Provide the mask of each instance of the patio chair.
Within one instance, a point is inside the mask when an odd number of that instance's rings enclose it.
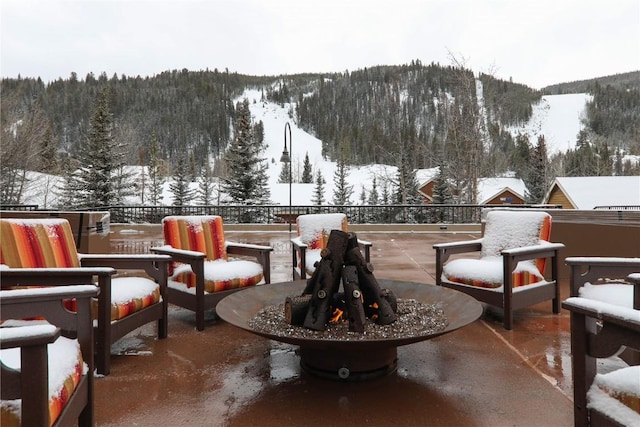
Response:
[[[18,426],[31,426],[40,427],[77,425],[81,427],[94,426],[94,396],[93,392],[94,376],[93,332],[91,314],[91,299],[97,295],[99,289],[93,285],[63,286],[65,287],[10,290],[0,291],[0,311],[2,319],[0,330],[0,353],[1,383],[0,423],[3,427]],[[76,301],[76,311],[72,312],[64,308],[63,300],[72,298]],[[0,280],[14,280],[4,271],[0,271]],[[47,320],[21,320],[25,318],[42,318]],[[90,275],[84,274],[91,281]]]
[[[627,365],[622,359],[611,357],[619,354],[623,348],[640,351],[640,272],[630,274],[626,279],[634,285],[612,284],[592,285],[583,281],[585,277],[591,280],[614,277],[634,265],[638,268],[639,258],[628,260],[609,258],[611,270],[606,270],[605,258],[591,258],[592,264],[586,274],[580,274],[580,269],[587,265],[587,258],[567,258],[572,268],[572,293],[576,284],[582,281],[587,286],[578,289],[579,296],[571,296],[562,303],[562,307],[570,311],[571,333],[572,377],[574,392],[574,426],[640,426],[640,365]],[[600,298],[600,292],[606,296],[606,302]],[[607,291],[606,287],[618,286]],[[600,289],[588,289],[595,286]]]
[[[348,221],[346,215],[342,213],[332,213],[328,214],[311,214],[299,215],[296,220],[296,224],[297,236],[291,240],[292,248],[292,270],[293,280],[304,280],[308,276],[312,276],[315,270],[315,265],[321,258],[321,251],[325,248],[330,233],[332,229],[348,231]],[[370,250],[372,246],[371,242],[358,239],[358,243],[366,262],[370,263]]]
[[[50,285],[79,284],[74,274],[77,269],[94,272],[100,291],[94,305],[96,355],[96,367],[99,374],[108,375],[110,370],[111,345],[130,332],[150,322],[157,321],[157,337],[162,339],[167,337],[167,304],[165,296],[167,284],[167,268],[170,256],[149,254],[143,255],[78,254],[69,222],[61,218],[31,219],[1,218],[0,223],[0,264],[4,264],[12,270],[19,269],[26,271],[14,285]],[[128,272],[129,276],[113,277],[114,269]],[[62,270],[58,276],[52,277],[51,268]],[[2,290],[11,285],[2,282]]]
[[[231,293],[254,285],[270,283],[270,253],[274,249],[270,246],[225,242],[223,219],[219,216],[211,216],[166,216],[162,221],[165,246],[152,248],[153,252],[170,255],[174,261],[170,264],[169,281],[167,296],[169,302],[195,312],[197,330],[202,331],[205,327],[205,311],[214,310],[220,300]],[[242,259],[248,257],[257,260]],[[236,256],[230,260],[229,255]]]
[[[495,210],[487,209],[483,237],[476,240],[438,244],[433,246],[436,251],[436,285],[450,288],[469,294],[483,303],[503,309],[503,323],[505,329],[511,330],[513,326],[513,311],[552,299],[552,312],[558,314],[560,310],[558,279],[558,251],[565,246],[560,243],[550,243],[551,216],[543,211],[518,209],[508,210]],[[449,260],[450,255],[473,252],[477,254],[477,258],[461,258]],[[547,259],[551,261],[551,278],[544,277]]]

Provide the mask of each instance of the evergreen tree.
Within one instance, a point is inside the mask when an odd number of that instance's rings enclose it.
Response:
[[[312,183],[313,181],[312,167],[311,166],[308,154],[308,151],[305,155],[303,167],[303,172],[301,182],[304,183]]]
[[[394,200],[395,204],[400,204],[404,205],[409,204],[422,204],[423,200],[419,195],[418,189],[419,185],[417,181],[416,172],[410,165],[408,155],[403,152],[401,156],[402,159],[397,172],[395,198]]]
[[[198,178],[198,188],[197,193],[198,199],[201,205],[209,205],[213,204],[214,192],[214,188],[212,168],[210,166],[207,162],[201,170],[201,174]]]
[[[223,180],[223,189],[234,203],[253,205],[267,204],[270,198],[270,193],[268,188],[267,165],[264,159],[259,156],[262,150],[262,146],[254,140],[252,131],[251,118],[248,100],[239,103],[234,132],[234,138],[229,148],[225,154],[225,159],[227,166],[227,175]]]
[[[360,199],[360,205],[365,205],[367,201],[367,196],[366,191],[364,186],[361,186],[361,191],[359,199]]]
[[[90,123],[89,137],[87,143],[82,147],[80,155],[80,168],[74,176],[77,182],[71,185],[81,190],[78,208],[103,208],[114,204],[119,197],[118,193],[132,184],[121,178],[114,180],[114,176],[125,163],[125,155],[123,146],[114,140],[113,131],[113,117],[109,107],[109,90],[105,88],[100,91]]]
[[[324,201],[325,201],[324,196],[325,191],[324,186],[326,182],[320,170],[317,171],[313,197],[312,200],[312,204],[319,206],[323,205]]]
[[[379,197],[377,187],[377,181],[375,175],[372,180],[372,187],[368,197],[367,203],[374,206],[379,204]]]
[[[333,178],[334,186],[334,192],[332,201],[334,205],[345,206],[350,204],[350,199],[353,193],[353,186],[349,184],[347,180],[348,174],[348,168],[345,164],[344,160],[342,157],[338,159]]]
[[[188,205],[193,200],[195,195],[193,190],[190,187],[189,174],[186,167],[185,155],[183,154],[178,156],[177,163],[173,176],[173,180],[168,187],[173,194],[173,199],[172,206],[181,206]]]
[[[549,176],[550,164],[547,156],[546,143],[544,136],[538,136],[537,144],[532,153],[527,174],[527,178],[523,180],[525,184],[525,200],[529,203],[541,203],[551,182]]]
[[[434,178],[434,182],[432,194],[432,202],[435,206],[435,204],[448,204],[452,203],[453,199],[450,189],[445,166],[444,163],[440,163],[437,174]]]
[[[433,213],[433,222],[438,223],[451,222],[450,211],[444,207],[439,207],[436,205],[450,204],[453,200],[450,189],[446,166],[445,166],[444,162],[440,161],[437,174],[434,178],[434,182],[432,196],[432,202],[434,206]]]
[[[278,182],[281,183],[286,183],[293,182],[292,180],[291,182],[290,166],[289,162],[282,163],[282,167],[278,178]]]
[[[160,205],[163,198],[162,187],[164,180],[161,175],[158,142],[156,133],[153,131],[149,145],[147,159],[147,163],[149,182],[149,203],[152,205]]]

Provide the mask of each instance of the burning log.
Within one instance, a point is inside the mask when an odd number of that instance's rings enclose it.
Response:
[[[342,277],[346,307],[348,313],[349,331],[363,333],[366,319],[363,304],[363,299],[362,294],[358,285],[358,276],[356,266],[345,266],[342,270]]]
[[[397,303],[395,297],[389,289],[381,289],[373,273],[373,266],[366,262],[359,249],[356,247],[348,250],[344,257],[345,265],[353,266],[357,269],[358,282],[364,296],[365,306],[365,310],[369,312],[367,315],[378,324],[385,325],[392,323],[396,320]]]
[[[341,272],[344,261],[344,255],[349,241],[350,235],[340,230],[332,230],[329,237],[326,248],[321,252],[322,258],[318,263],[312,276],[309,280],[303,294],[311,294],[311,298],[304,322],[304,326],[313,330],[324,330],[331,314],[331,304],[333,297],[337,292],[340,286]]]
[[[311,298],[310,294],[297,296],[290,296],[285,299],[284,309],[285,319],[289,324],[296,326],[301,326],[303,323],[306,316]]]

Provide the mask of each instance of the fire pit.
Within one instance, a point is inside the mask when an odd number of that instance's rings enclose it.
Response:
[[[399,301],[413,299],[423,304],[436,305],[441,308],[447,321],[446,326],[440,330],[385,338],[363,339],[342,339],[334,337],[293,336],[283,330],[271,329],[267,332],[250,327],[250,322],[264,307],[281,305],[288,296],[301,294],[306,285],[306,281],[288,282],[254,287],[231,294],[218,303],[216,312],[224,320],[233,325],[266,338],[299,346],[299,352],[302,368],[307,372],[327,378],[347,380],[360,380],[378,377],[394,372],[397,367],[397,347],[433,338],[454,331],[475,321],[481,316],[483,309],[479,302],[466,294],[446,288],[426,284],[379,279],[380,285],[392,291]]]

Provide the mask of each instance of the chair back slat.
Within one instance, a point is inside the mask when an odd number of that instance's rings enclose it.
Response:
[[[15,268],[60,268],[79,267],[79,260],[72,231],[69,222],[62,218],[27,219],[9,218],[1,218],[0,223],[0,263]]]

